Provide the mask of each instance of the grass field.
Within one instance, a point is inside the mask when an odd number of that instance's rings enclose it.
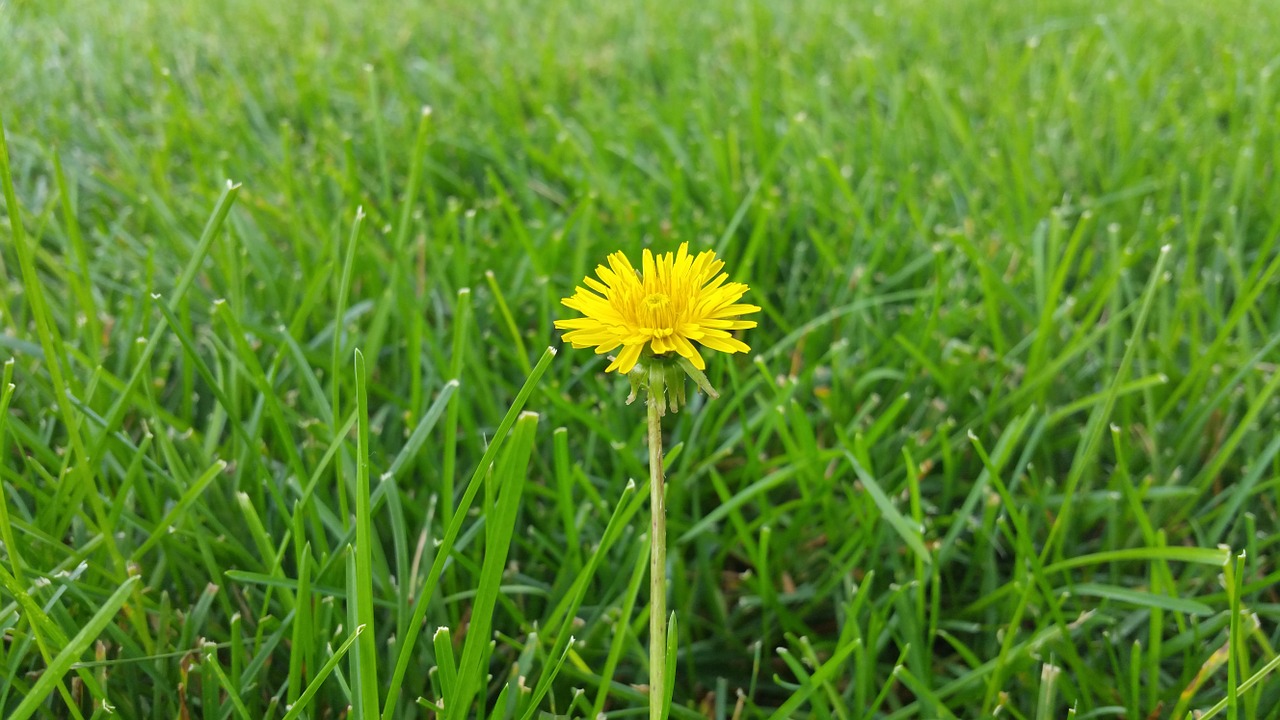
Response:
[[[716,249],[762,310],[747,355],[706,355],[720,395],[666,419],[670,595],[680,641],[672,718],[979,718],[1280,718],[1280,507],[1280,49],[1280,4],[1255,0],[861,2],[456,0],[425,3],[0,0],[0,110],[6,142],[0,260],[0,715],[9,718],[618,718],[647,716],[648,509],[644,411],[599,356],[561,346],[551,321],[573,314],[558,303],[610,251]]]

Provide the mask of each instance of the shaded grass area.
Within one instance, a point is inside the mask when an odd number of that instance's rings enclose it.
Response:
[[[644,715],[647,617],[643,409],[623,405],[627,383],[603,375],[605,359],[555,347],[559,301],[609,250],[672,249],[681,241],[717,250],[763,310],[750,355],[712,358],[708,373],[723,395],[667,419],[671,592],[681,643],[673,717],[1065,717],[1176,717],[1211,708],[1223,717],[1278,718],[1275,542],[1280,463],[1280,280],[1276,50],[1280,11],[1270,3],[958,3],[574,2],[313,3],[299,10],[254,1],[86,4],[57,1],[0,4],[0,98],[8,151],[0,255],[0,401],[0,710],[12,717],[271,717],[580,717]]]

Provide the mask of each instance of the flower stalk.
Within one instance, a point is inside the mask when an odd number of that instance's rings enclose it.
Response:
[[[668,700],[671,694],[673,680],[669,675],[668,626],[675,616],[668,614],[666,602],[667,598],[666,553],[667,547],[664,458],[661,422],[667,411],[676,412],[686,404],[686,377],[690,378],[711,397],[719,397],[704,374],[684,358],[647,355],[631,370],[632,392],[627,403],[632,402],[638,392],[645,391],[647,407],[647,433],[649,457],[651,526],[650,533],[650,675],[649,688],[650,720],[665,720]]]
[[[663,414],[663,395],[650,391],[647,398],[649,464],[650,472],[651,535],[650,582],[650,679],[649,688],[650,720],[664,720],[666,698],[669,693],[670,679],[666,677],[667,618],[666,603],[667,588],[666,569],[666,517],[661,418]],[[653,363],[651,372],[655,375],[664,372],[659,363]]]

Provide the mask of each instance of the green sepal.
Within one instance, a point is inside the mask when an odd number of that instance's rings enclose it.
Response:
[[[645,391],[650,402],[657,401],[660,415],[665,416],[666,412],[676,413],[687,404],[686,377],[692,379],[698,387],[712,399],[720,396],[709,382],[705,374],[684,357],[672,354],[654,355],[646,353],[627,375],[632,388],[626,400],[627,404],[633,403],[641,390]]]

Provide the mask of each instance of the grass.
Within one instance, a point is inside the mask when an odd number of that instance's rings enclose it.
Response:
[[[596,355],[557,347],[558,301],[610,250],[715,248],[763,309],[750,356],[709,357],[709,376],[722,395],[666,419],[671,595],[679,643],[672,718],[1051,718],[1280,718],[1277,493],[1280,489],[1280,236],[1275,47],[1280,11],[1271,3],[962,0],[956,3],[574,2],[308,3],[0,2],[3,206],[0,246],[0,714],[12,718],[184,718],[643,717],[647,701],[647,496],[643,413]]]

